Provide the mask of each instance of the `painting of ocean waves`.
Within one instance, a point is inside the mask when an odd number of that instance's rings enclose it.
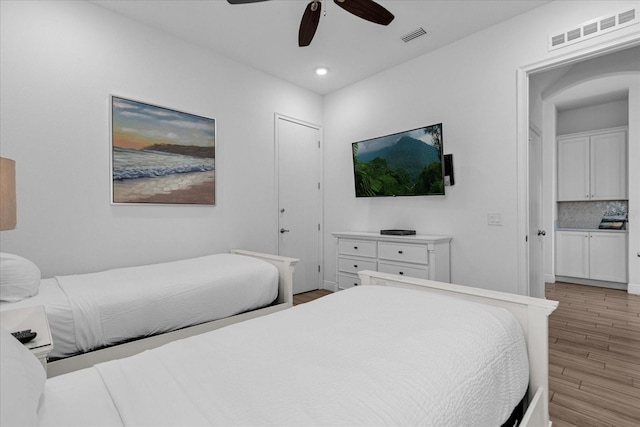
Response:
[[[216,124],[215,119],[195,115],[140,102],[112,96],[112,203],[188,204],[201,205],[215,205],[215,144]]]
[[[113,152],[113,180],[120,180],[157,177],[174,174],[193,172],[197,172],[214,171],[215,159],[211,158],[199,158],[172,153],[138,150],[134,150],[114,147]]]

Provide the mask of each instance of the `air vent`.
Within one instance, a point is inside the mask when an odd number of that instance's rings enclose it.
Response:
[[[409,33],[402,36],[401,39],[406,43],[419,37],[428,34],[422,27],[421,27],[414,30]]]
[[[566,31],[550,36],[548,40],[548,49],[553,50],[580,42],[584,40],[611,32],[640,22],[640,19],[636,9],[632,9],[613,15],[608,15],[593,19],[583,23]]]
[[[594,33],[598,31],[598,23],[596,22],[583,26],[583,35],[586,36],[587,36]]]
[[[616,24],[616,20],[614,15],[613,17],[609,17],[601,20],[600,23],[600,27],[601,31],[606,29],[613,28]]]
[[[632,10],[618,14],[618,20],[619,24],[623,24],[628,22],[634,20],[636,16],[635,9],[632,9]]]
[[[575,40],[580,37],[581,37],[581,28],[578,28],[567,32],[567,41],[571,41]]]

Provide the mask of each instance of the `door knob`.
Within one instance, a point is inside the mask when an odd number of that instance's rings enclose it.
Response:
[[[280,233],[290,232],[290,230],[282,228],[280,229]]]
[[[538,236],[544,236],[546,235],[546,231],[544,230],[538,230],[537,233]]]

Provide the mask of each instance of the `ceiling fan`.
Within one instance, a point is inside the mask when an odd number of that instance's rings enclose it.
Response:
[[[361,18],[371,22],[386,26],[393,21],[394,15],[382,6],[372,0],[334,0],[334,2],[343,9]],[[301,20],[298,37],[298,42],[300,47],[309,46],[314,36],[318,26],[321,14],[321,0],[312,0],[307,6]],[[268,0],[226,0],[231,4],[243,4],[260,2]]]

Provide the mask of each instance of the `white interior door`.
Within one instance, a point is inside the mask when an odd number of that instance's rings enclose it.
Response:
[[[534,297],[545,298],[545,292],[543,260],[543,249],[546,232],[542,226],[542,146],[541,135],[531,128],[529,130],[529,246],[529,295]]]
[[[278,194],[278,253],[283,256],[298,258],[299,262],[295,267],[293,279],[293,290],[294,294],[320,289],[320,244],[321,205],[320,174],[321,169],[320,130],[321,128],[281,116],[276,116],[276,127]]]

